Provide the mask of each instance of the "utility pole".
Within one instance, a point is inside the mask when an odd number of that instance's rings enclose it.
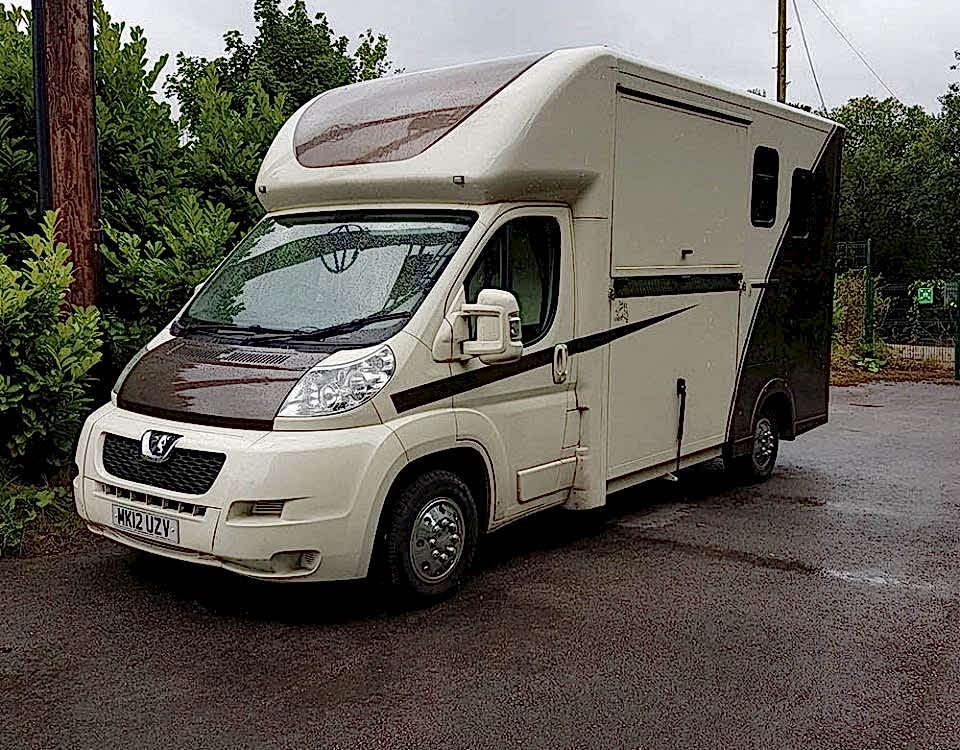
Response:
[[[93,46],[93,0],[32,0],[34,60],[34,91],[36,108],[41,210],[59,210],[58,238],[69,246],[74,267],[74,278],[70,293],[70,303],[82,306],[96,304],[99,281],[99,260],[98,255],[100,206],[96,124],[96,107]]]
[[[777,31],[778,43],[777,84],[777,102],[786,103],[787,95],[787,51],[788,47],[787,42],[787,0],[778,0],[778,27]]]

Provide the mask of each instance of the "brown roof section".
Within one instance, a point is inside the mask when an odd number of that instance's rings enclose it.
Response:
[[[295,128],[294,143],[297,160],[305,167],[322,167],[403,160],[418,155],[445,135],[542,57],[535,55],[472,64],[379,79],[334,89],[323,94],[303,113]]]

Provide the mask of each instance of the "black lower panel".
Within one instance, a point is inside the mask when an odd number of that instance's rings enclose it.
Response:
[[[793,237],[789,220],[772,262],[750,330],[732,409],[728,439],[734,443],[748,441],[752,433],[752,417],[759,398],[775,393],[792,406],[794,423],[784,426],[789,436],[826,421],[828,405],[834,270],[834,228],[837,210],[842,131],[838,129],[832,132],[814,169],[813,219],[807,237]]]

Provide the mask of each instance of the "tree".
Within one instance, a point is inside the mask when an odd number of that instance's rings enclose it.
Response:
[[[184,168],[179,129],[171,117],[169,104],[156,99],[155,84],[168,58],[163,55],[155,64],[148,64],[143,30],[113,20],[98,0],[95,5],[95,50],[98,134],[104,222],[152,238],[157,236],[156,227],[169,212],[183,178]],[[31,233],[37,222],[37,167],[32,63],[31,14],[19,8],[8,9],[0,4],[0,198],[6,205],[0,207],[0,226],[7,226],[14,233]],[[13,249],[18,252],[24,246],[17,242]]]
[[[955,243],[944,230],[944,187],[954,179],[956,172],[943,152],[944,134],[942,118],[931,115],[918,106],[907,106],[891,98],[880,100],[871,96],[852,100],[830,114],[846,127],[838,238],[846,240],[873,238],[875,269],[889,278],[908,280],[924,277],[941,277],[956,251]]]
[[[944,96],[940,98],[941,107],[940,120],[940,140],[938,147],[950,167],[942,188],[942,215],[943,219],[940,225],[942,240],[947,251],[947,264],[952,275],[960,277],[960,202],[956,198],[960,193],[960,81],[951,84]],[[954,54],[957,63],[950,68],[955,71],[960,70],[960,50]]]
[[[177,71],[167,80],[166,91],[177,99],[187,132],[194,136],[201,130],[202,79],[211,74],[215,77],[221,90],[232,95],[232,105],[239,114],[243,112],[249,97],[263,93],[273,101],[282,101],[284,114],[289,115],[307,101],[328,89],[389,74],[394,68],[387,58],[387,38],[368,29],[359,39],[354,53],[349,52],[350,43],[347,37],[335,35],[325,15],[317,12],[311,19],[304,0],[294,0],[285,12],[281,7],[280,0],[254,0],[256,34],[251,42],[246,42],[239,31],[231,30],[224,34],[225,54],[212,60],[180,54],[177,59]]]
[[[214,72],[208,70],[196,81],[197,125],[196,132],[185,152],[189,184],[209,201],[229,207],[234,219],[246,230],[250,228],[263,213],[254,191],[254,183],[262,161],[275,135],[287,118],[284,112],[285,98],[283,94],[271,98],[256,81],[242,102],[237,103],[237,95],[225,90]]]
[[[11,242],[15,234],[32,233],[37,223],[37,176],[35,120],[33,97],[32,52],[30,30],[30,14],[18,7],[7,8],[0,3],[0,228],[6,228],[8,232],[0,232],[0,251],[3,244],[11,245],[10,251],[19,254],[22,250],[21,243]]]
[[[187,186],[186,162],[178,127],[171,115],[170,105],[156,97],[156,84],[168,60],[168,55],[161,55],[152,65],[147,60],[147,41],[141,27],[134,26],[127,31],[126,23],[114,21],[104,8],[101,0],[97,0],[95,7],[95,51],[98,143],[104,221],[115,228],[138,234],[146,240],[160,238],[159,228],[176,204],[178,192]]]

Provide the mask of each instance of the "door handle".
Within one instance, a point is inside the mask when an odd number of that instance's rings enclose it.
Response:
[[[561,343],[555,346],[553,354],[553,382],[560,385],[566,381],[568,374],[569,351],[566,344]]]

